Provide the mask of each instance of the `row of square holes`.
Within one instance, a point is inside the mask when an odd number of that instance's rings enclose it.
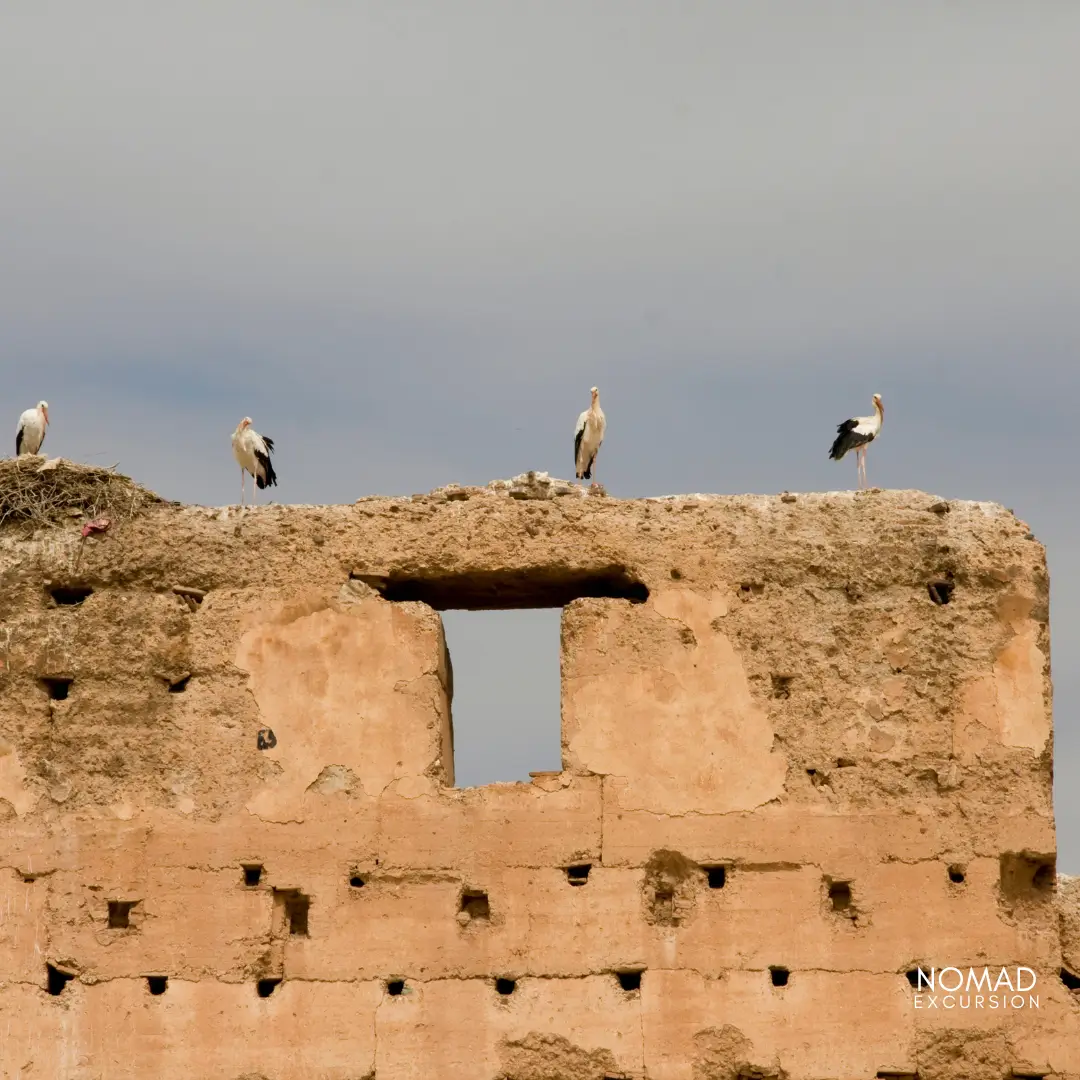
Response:
[[[639,992],[644,969],[629,969],[613,972],[622,990],[628,993]],[[58,996],[74,976],[47,964],[48,993]],[[785,987],[789,982],[790,970],[781,966],[770,966],[770,982],[775,987]],[[146,976],[149,992],[156,996],[165,993],[169,977],[160,975]],[[517,985],[516,980],[504,976],[494,979],[494,988],[499,995],[508,996],[514,993]],[[269,997],[283,980],[279,978],[271,978],[257,981],[257,994],[264,998]],[[1059,972],[1063,984],[1071,991],[1080,991],[1080,978],[1063,967]],[[406,984],[404,979],[393,979],[386,982],[387,993],[391,996],[399,996],[404,992]],[[912,988],[918,989],[918,969],[912,969],[904,974]]]
[[[628,993],[640,991],[642,977],[645,969],[628,969],[613,972],[622,990]],[[47,964],[48,993],[58,996],[74,975]],[[789,984],[790,969],[774,965],[769,968],[771,984],[776,987],[783,987]],[[152,975],[145,978],[151,995],[162,995],[167,988],[168,976]],[[508,996],[515,992],[517,985],[516,980],[506,977],[499,977],[494,980],[494,988],[499,995]],[[257,991],[260,997],[269,997],[283,980],[279,978],[262,979],[257,982]],[[1062,982],[1071,991],[1080,991],[1080,978],[1067,969],[1061,968],[1060,975]],[[393,979],[386,982],[387,993],[391,996],[400,996],[404,991],[407,983],[402,979]],[[918,990],[918,969],[912,969],[904,973],[911,987]]]
[[[628,993],[637,993],[640,989],[643,970],[628,970],[614,972],[621,989]],[[74,976],[47,965],[49,994],[58,995]],[[162,995],[167,987],[168,977],[159,975],[147,977],[148,990],[153,995]],[[263,998],[269,998],[283,979],[260,979],[257,984],[257,994]],[[790,973],[788,969],[774,966],[769,968],[771,981],[774,986],[782,987],[787,985]],[[497,978],[494,982],[495,991],[502,996],[510,996],[516,989],[516,980],[508,978]],[[879,1070],[876,1074],[877,1080],[910,1080],[918,1074],[900,1073],[890,1070]],[[406,982],[402,978],[386,981],[386,990],[389,996],[400,996],[406,991]],[[1062,968],[1061,978],[1071,990],[1080,989],[1080,980]],[[1028,1080],[1042,1080],[1046,1074],[1040,1072],[1018,1073],[1014,1071],[1013,1075]],[[916,987],[917,971],[907,972],[907,977],[912,986]]]
[[[307,935],[310,899],[296,890],[282,890],[291,935]],[[491,916],[487,893],[466,890],[461,897],[460,911],[469,919],[487,919]],[[130,913],[139,901],[109,901],[109,928],[126,929],[130,924]],[[852,907],[852,895],[849,882],[831,882],[828,895],[834,911],[844,912]],[[640,987],[642,970],[615,971],[621,988],[627,992],[636,992]],[[49,993],[59,994],[72,976],[48,965]],[[587,881],[592,864],[580,864],[567,868],[568,882],[573,886],[583,886]],[[263,868],[261,864],[243,864],[244,885],[254,888],[260,884]],[[710,888],[723,888],[726,882],[726,869],[722,866],[704,867]],[[770,979],[773,986],[782,987],[788,984],[790,971],[782,966],[770,966]],[[156,995],[164,993],[167,983],[167,976],[148,976],[149,991]],[[258,996],[269,997],[282,979],[264,979],[257,983]],[[497,978],[495,982],[496,991],[503,996],[513,994],[517,982],[508,978]],[[1063,968],[1059,974],[1069,990],[1080,990],[1080,978]],[[405,989],[405,980],[391,980],[386,983],[388,995],[399,996]],[[961,867],[949,866],[950,881],[959,884],[965,880]],[[362,877],[354,874],[349,883],[352,888],[362,888],[365,883]],[[917,969],[912,969],[905,974],[912,987],[917,987]]]
[[[280,890],[291,935],[306,936],[308,932],[308,917],[310,898],[296,890]],[[460,912],[466,916],[466,921],[490,919],[490,906],[487,894],[479,891],[464,891],[460,903]],[[130,927],[130,913],[139,901],[108,901],[108,926],[112,929],[125,929]],[[852,897],[850,882],[830,882],[829,897],[833,910],[842,912],[851,909]],[[592,864],[578,864],[567,868],[567,879],[571,886],[580,887],[586,885]],[[709,887],[713,889],[723,888],[726,883],[726,868],[721,865],[703,867]],[[615,972],[622,989],[630,993],[640,988],[641,970]],[[261,864],[242,864],[244,885],[255,888],[261,883],[263,868]],[[59,994],[72,976],[48,965],[50,993]],[[788,985],[789,970],[778,965],[769,968],[772,985],[780,987]],[[148,984],[153,995],[164,993],[167,983],[166,976],[148,976]],[[265,979],[258,982],[258,994],[268,998],[282,979]],[[514,980],[499,977],[495,983],[497,992],[503,995],[512,994],[517,986]],[[401,994],[405,985],[403,980],[389,980],[387,990],[392,997]],[[965,880],[962,868],[949,866],[949,877],[953,883],[961,883]],[[362,888],[366,884],[360,875],[354,874],[349,879],[350,888]],[[1075,985],[1068,981],[1073,977],[1063,970],[1062,977],[1071,990],[1080,988],[1080,978]],[[914,987],[915,970],[906,974]]]
[[[630,994],[639,990],[644,969],[629,969],[613,972],[622,990]],[[59,995],[74,975],[47,964],[48,990],[51,995]],[[789,969],[774,966],[769,968],[772,985],[777,986],[786,986],[789,978]],[[168,976],[147,976],[147,982],[151,993],[157,995],[164,994],[168,981]],[[494,986],[499,995],[508,996],[516,990],[516,980],[502,977],[495,979]],[[269,997],[280,983],[282,978],[258,980],[257,991],[260,997]],[[386,987],[389,995],[396,996],[402,994],[405,988],[405,979],[387,980]],[[907,974],[913,986],[914,971]]]
[[[311,900],[298,890],[276,890],[282,895],[291,934],[305,936],[308,932],[308,913]],[[461,896],[460,911],[473,919],[486,919],[490,917],[490,907],[487,893],[467,889]],[[139,901],[110,900],[108,904],[108,928],[113,929],[125,929],[130,927],[130,913]],[[843,881],[831,881],[828,894],[833,911],[847,911],[852,907],[853,898],[850,883]],[[591,864],[579,864],[566,868],[568,882],[571,886],[580,887],[586,885],[591,869]],[[722,865],[703,867],[709,889],[722,889],[726,883],[726,868]],[[246,887],[257,887],[261,881],[263,869],[262,864],[242,864],[243,880]],[[960,884],[966,880],[963,867],[952,865],[947,869],[951,883]],[[349,879],[349,886],[356,889],[364,887],[365,881],[360,875],[354,874]],[[670,894],[657,892],[657,899],[670,898]]]
[[[578,864],[565,868],[569,885],[577,887],[583,886],[587,883],[593,864]],[[726,867],[722,865],[702,866],[710,888],[715,889],[723,888],[726,882]],[[263,868],[262,864],[242,864],[244,884],[249,887],[257,887],[261,882]],[[349,885],[354,888],[361,888],[366,884],[362,876],[353,873],[349,880]]]

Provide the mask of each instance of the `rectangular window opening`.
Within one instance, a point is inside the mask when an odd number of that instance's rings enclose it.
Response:
[[[362,582],[390,602],[423,602],[442,614],[447,644],[446,687],[453,714],[443,757],[443,769],[447,782],[465,788],[500,782],[527,782],[533,777],[562,771],[560,656],[561,609],[578,598],[605,598],[643,604],[649,597],[648,587],[624,564],[574,567],[562,562],[554,565],[448,572],[435,568],[370,571],[360,566],[349,573],[350,580]],[[527,530],[544,529],[547,508],[537,507],[535,521]]]
[[[454,610],[442,614],[447,645],[448,693],[452,717],[453,778],[457,787],[473,787],[499,782],[530,782],[530,772],[561,772],[561,686],[560,663],[561,608],[525,610],[476,611]]]

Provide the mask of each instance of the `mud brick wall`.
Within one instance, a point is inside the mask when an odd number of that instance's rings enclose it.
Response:
[[[161,505],[84,542],[77,529],[0,531],[0,1073],[13,1078],[296,1080],[551,1080],[937,1077],[1080,1076],[1080,895],[1055,873],[1047,564],[1028,527],[998,505],[942,501],[918,492],[621,500],[508,491],[503,486],[325,507],[202,508]],[[466,790],[453,787],[452,676],[440,609],[562,606],[562,772]],[[916,1009],[908,973],[919,966],[1032,967],[1041,1007],[990,1012]]]

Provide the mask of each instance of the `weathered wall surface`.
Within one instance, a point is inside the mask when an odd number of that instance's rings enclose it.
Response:
[[[1047,579],[1043,549],[1011,514],[991,504],[943,503],[917,492],[620,501],[602,498],[517,499],[496,491],[446,490],[410,499],[368,499],[347,507],[262,507],[244,512],[162,506],[85,541],[66,531],[0,533],[0,1055],[3,1077],[381,1080],[420,1077],[538,1080],[935,1077],[1080,1076],[1080,920],[1072,884],[1055,889]],[[453,789],[452,672],[436,607],[536,603],[565,604],[562,627],[562,771],[524,783]],[[906,973],[917,967],[1033,968],[1039,1008],[919,1009]]]

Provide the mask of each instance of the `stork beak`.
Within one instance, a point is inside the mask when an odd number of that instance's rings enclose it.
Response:
[[[43,412],[45,424],[48,425],[49,421],[48,414],[48,410],[49,409],[45,408],[41,411]]]

